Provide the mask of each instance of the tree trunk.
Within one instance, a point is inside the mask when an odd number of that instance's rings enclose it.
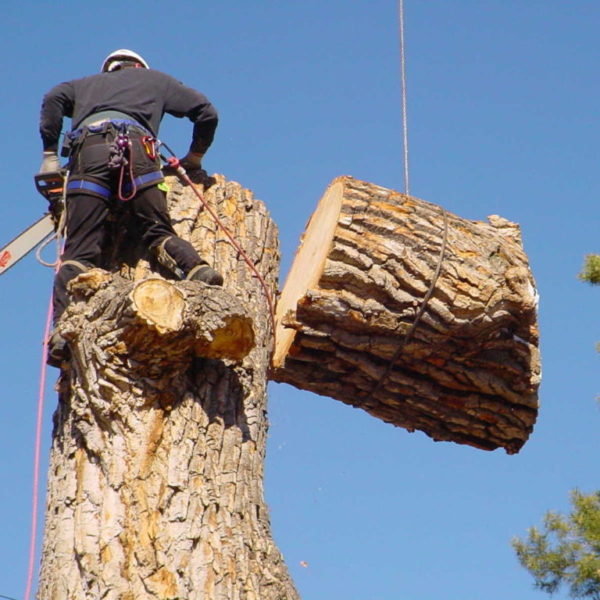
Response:
[[[426,202],[344,176],[331,184],[310,221],[283,290],[277,309],[278,326],[273,379],[354,405],[387,422],[413,430],[420,429],[436,440],[449,440],[486,449],[504,447],[510,454],[518,451],[531,432],[537,415],[537,390],[540,379],[537,320],[537,295],[517,226],[495,215],[488,223],[468,221]]]
[[[273,339],[262,287],[190,191],[171,178],[170,209],[179,236],[190,240],[203,257],[225,276],[223,290],[198,283],[168,281],[150,258],[121,267],[119,275],[96,269],[76,279],[71,287],[74,300],[59,325],[72,350],[72,358],[58,381],[59,396],[51,452],[44,542],[38,600],[242,599],[278,600],[298,598],[281,556],[273,542],[263,492],[263,467],[266,437],[266,379]],[[219,178],[205,195],[274,291],[279,259],[277,232],[263,204],[238,185]]]

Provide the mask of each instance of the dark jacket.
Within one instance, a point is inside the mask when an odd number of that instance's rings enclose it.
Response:
[[[194,124],[190,151],[203,154],[212,143],[218,120],[217,111],[204,95],[184,85],[172,77],[159,71],[142,68],[126,68],[117,71],[97,74],[57,85],[44,96],[40,119],[40,130],[44,151],[57,151],[64,116],[71,118],[73,131],[88,116],[102,111],[113,110],[126,113],[157,136],[161,119],[165,113],[178,117],[188,117]]]

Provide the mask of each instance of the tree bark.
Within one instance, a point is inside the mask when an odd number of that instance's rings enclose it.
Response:
[[[340,177],[331,184],[309,222],[277,307],[278,326],[272,378],[361,408],[380,419],[411,430],[420,429],[436,440],[449,440],[485,449],[503,447],[510,453],[517,452],[530,435],[537,415],[537,391],[540,380],[537,319],[537,294],[517,226],[495,215],[487,223],[468,221],[427,202],[348,177]]]
[[[272,537],[263,492],[263,467],[267,429],[265,388],[273,339],[262,287],[188,188],[170,178],[169,208],[178,234],[192,242],[203,257],[225,276],[223,289],[196,283],[169,280],[151,257],[133,260],[115,272],[116,262],[108,265],[112,271],[94,270],[72,282],[73,301],[60,323],[60,330],[69,341],[73,356],[58,381],[59,402],[55,417],[50,462],[45,530],[38,600],[242,599],[275,600],[299,598]],[[204,195],[242,245],[272,290],[276,287],[279,258],[277,232],[263,204],[237,184],[219,177]]]

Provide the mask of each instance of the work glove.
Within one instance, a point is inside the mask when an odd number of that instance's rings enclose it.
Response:
[[[195,153],[190,151],[180,160],[180,164],[186,171],[191,181],[195,183],[202,183],[208,177],[206,172],[202,169],[201,162],[204,154]]]
[[[57,152],[53,151],[43,151],[43,160],[39,170],[39,174],[55,172],[60,171],[61,167],[59,158]]]
[[[184,169],[191,171],[195,171],[201,169],[201,162],[204,154],[195,153],[190,151],[182,158],[180,162]]]

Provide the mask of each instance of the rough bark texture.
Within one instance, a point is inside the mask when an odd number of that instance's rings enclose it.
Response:
[[[449,440],[486,449],[504,447],[510,454],[518,451],[531,432],[537,415],[537,390],[540,379],[537,320],[537,295],[517,226],[495,215],[486,223],[469,221],[443,211],[441,207],[370,184],[342,176],[332,183],[309,223],[278,305],[277,349],[274,358],[274,379],[354,405],[385,421],[411,430],[420,429],[436,440]]]
[[[131,262],[116,274],[97,269],[73,282],[74,301],[60,324],[61,331],[71,344],[73,356],[58,382],[59,394],[51,452],[39,600],[242,599],[294,599],[298,597],[281,556],[273,543],[263,493],[263,467],[267,427],[265,388],[273,339],[262,288],[190,191],[171,178],[170,209],[179,235],[188,239],[225,277],[224,291],[201,284],[164,280],[152,259]],[[276,286],[279,259],[277,233],[264,206],[239,186],[220,177],[205,196],[240,242],[272,289]]]

